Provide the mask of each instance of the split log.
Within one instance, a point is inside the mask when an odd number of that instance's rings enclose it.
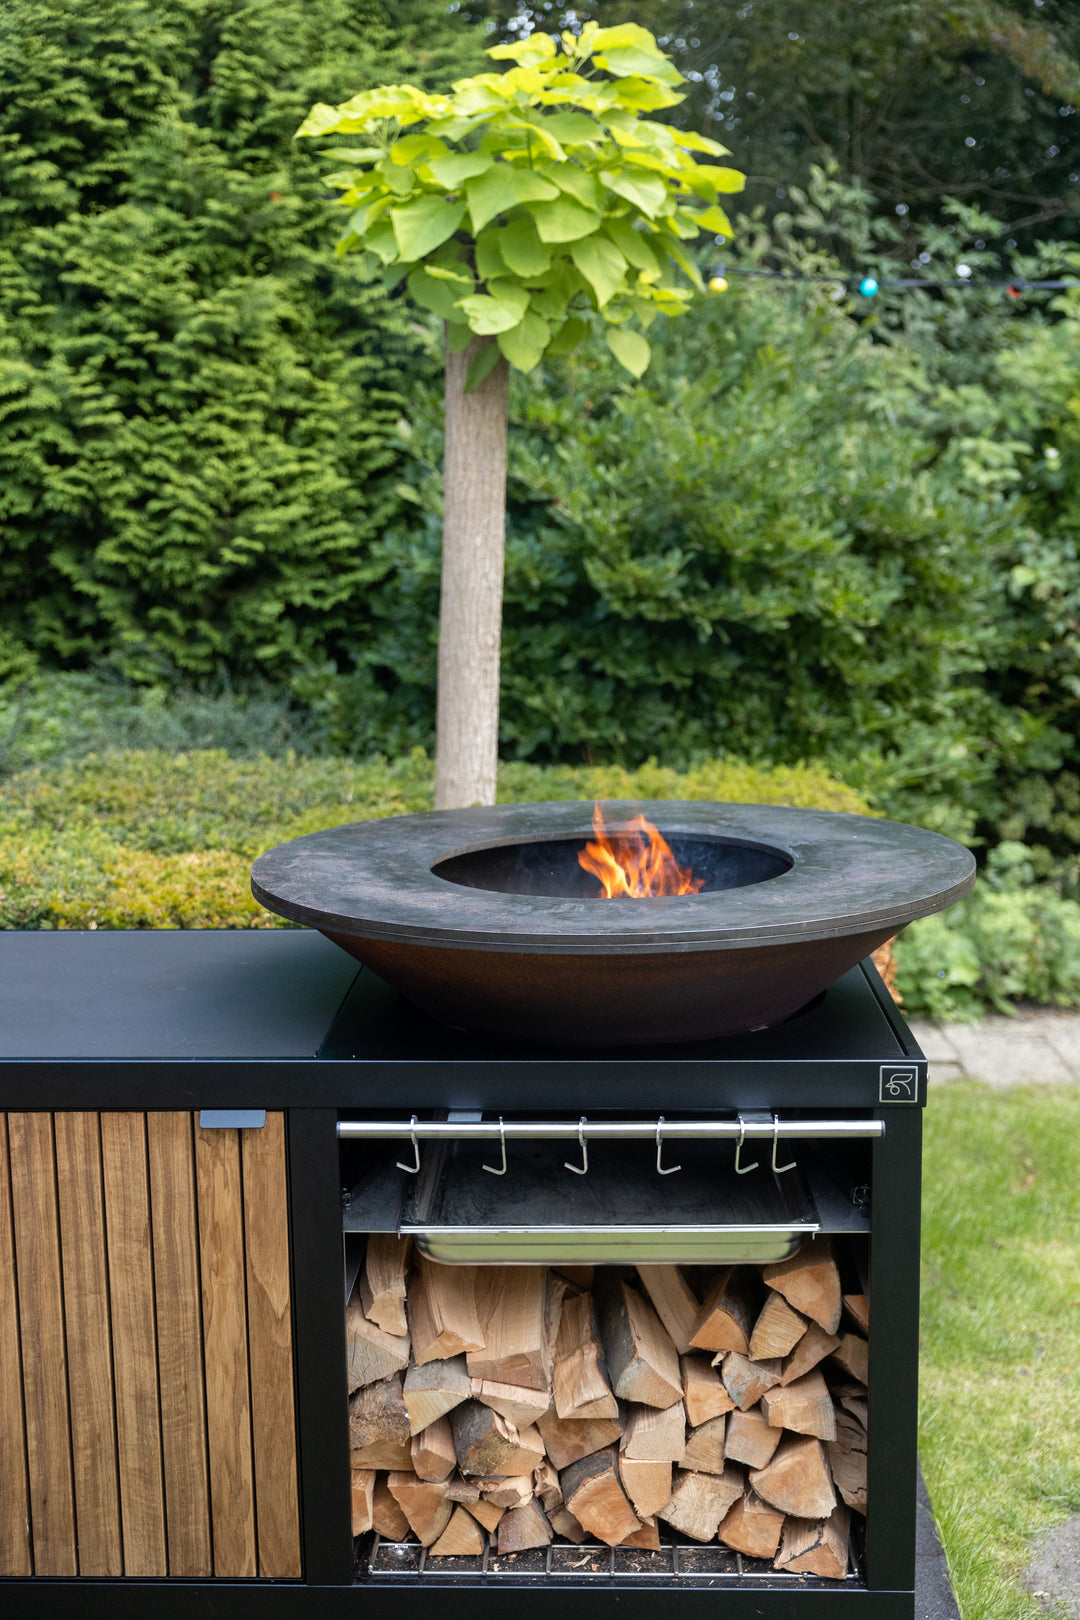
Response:
[[[508,1421],[520,1427],[532,1424],[550,1408],[551,1400],[547,1390],[536,1390],[474,1378],[471,1382],[471,1395],[498,1413]]]
[[[865,1334],[869,1334],[869,1301],[867,1295],[860,1293],[856,1294],[843,1294],[842,1303],[857,1326]]]
[[[462,1504],[473,1518],[487,1530],[492,1533],[497,1527],[506,1511],[506,1509],[495,1504],[482,1496],[477,1502],[466,1502]]]
[[[768,1423],[774,1428],[789,1430],[799,1434],[816,1436],[820,1440],[828,1441],[836,1439],[835,1413],[832,1400],[821,1372],[816,1369],[787,1385],[773,1388],[763,1394],[760,1405]]]
[[[687,1445],[685,1409],[681,1400],[676,1405],[661,1409],[634,1404],[629,1407],[619,1450],[630,1460],[680,1463]],[[718,1420],[723,1426],[723,1417]]]
[[[689,1425],[694,1426],[731,1411],[735,1405],[723,1385],[720,1374],[711,1364],[706,1354],[690,1354],[680,1358],[686,1415]]]
[[[473,1480],[466,1481],[458,1477],[447,1481],[446,1490],[447,1500],[456,1503],[467,1504],[479,1501],[480,1493],[479,1485]]]
[[[749,1347],[749,1357],[756,1361],[788,1355],[807,1331],[808,1319],[791,1307],[780,1293],[770,1292],[754,1325]]]
[[[610,1420],[560,1420],[552,1409],[545,1416],[537,1420],[536,1426],[542,1438],[547,1455],[555,1467],[560,1471],[582,1458],[620,1440],[622,1431],[618,1423]]]
[[[748,1353],[750,1336],[757,1311],[756,1306],[760,1288],[755,1273],[744,1267],[730,1267],[719,1276],[705,1296],[691,1339],[692,1348],[714,1351],[735,1351],[744,1356]]]
[[[680,1354],[688,1353],[700,1312],[700,1304],[687,1282],[682,1268],[675,1265],[641,1265],[636,1268],[641,1282],[666,1331]]]
[[[722,1378],[726,1391],[739,1410],[746,1410],[756,1404],[765,1392],[780,1382],[782,1363],[777,1357],[756,1364],[735,1351],[725,1355],[722,1368]]]
[[[407,1440],[402,1442],[376,1441],[361,1447],[351,1447],[350,1452],[350,1462],[353,1467],[371,1468],[383,1471],[412,1471],[411,1446]]]
[[[552,1539],[552,1529],[542,1508],[535,1498],[531,1498],[525,1505],[510,1510],[505,1513],[498,1526],[498,1550],[501,1555],[549,1545]]]
[[[550,1268],[555,1272],[569,1282],[585,1290],[592,1290],[595,1269],[594,1265],[557,1265]]]
[[[395,1233],[373,1233],[368,1236],[364,1261],[359,1277],[360,1298],[365,1316],[388,1334],[404,1337],[408,1332],[405,1304],[406,1292],[406,1270],[411,1238],[399,1238]]]
[[[829,1517],[837,1501],[823,1444],[813,1436],[785,1435],[772,1459],[764,1468],[750,1470],[749,1480],[756,1493],[774,1507],[797,1518],[822,1519]]]
[[[847,1506],[865,1514],[867,1501],[867,1438],[865,1429],[851,1413],[841,1410],[836,1417],[836,1439],[828,1444],[827,1449],[834,1485]]]
[[[411,1438],[411,1453],[413,1470],[421,1480],[440,1483],[448,1479],[456,1468],[456,1454],[451,1426],[448,1418],[445,1415]]]
[[[839,1399],[841,1407],[857,1419],[864,1429],[868,1429],[868,1408],[867,1393],[865,1389],[855,1386],[838,1387],[834,1386],[834,1396]]]
[[[429,1547],[442,1535],[455,1508],[446,1498],[446,1490],[444,1484],[422,1481],[412,1472],[394,1471],[389,1474],[388,1483],[390,1492],[404,1514],[413,1533],[422,1546]]]
[[[421,1367],[411,1364],[405,1376],[403,1388],[404,1401],[409,1414],[411,1433],[419,1432],[469,1398],[472,1391],[464,1355],[460,1354],[452,1358],[431,1360]]]
[[[660,1408],[671,1406],[682,1399],[682,1384],[677,1353],[671,1340],[654,1309],[633,1287],[615,1277],[597,1299],[603,1344],[610,1377],[615,1394],[626,1400]]]
[[[450,1417],[458,1465],[463,1475],[519,1476],[532,1471],[545,1456],[544,1446],[536,1427],[519,1430],[482,1403],[471,1400],[455,1408]]]
[[[349,1400],[349,1426],[350,1450],[355,1452],[377,1443],[408,1446],[410,1428],[408,1411],[404,1403],[400,1372],[362,1387]]]
[[[725,1469],[725,1431],[728,1420],[725,1415],[710,1420],[692,1430],[682,1458],[682,1468],[712,1474],[722,1474]]]
[[[670,1500],[673,1468],[671,1462],[633,1459],[622,1453],[618,1464],[620,1481],[637,1515],[643,1522],[659,1513]]]
[[[554,1532],[565,1539],[579,1545],[585,1540],[585,1531],[570,1511],[563,1507],[552,1512],[549,1516],[549,1522]]]
[[[560,1418],[617,1418],[617,1403],[608,1382],[606,1362],[600,1340],[593,1297],[587,1292],[563,1301],[559,1329],[556,1341],[553,1377],[553,1393],[556,1412]]]
[[[828,1519],[820,1521],[808,1521],[789,1516],[785,1522],[782,1543],[774,1564],[775,1569],[842,1580],[847,1573],[850,1514],[846,1506],[838,1505]]]
[[[586,1531],[612,1547],[642,1527],[618,1481],[616,1449],[612,1446],[582,1459],[561,1472],[560,1479],[565,1505]]]
[[[350,1394],[357,1389],[383,1379],[406,1368],[409,1361],[409,1337],[395,1337],[384,1331],[365,1316],[359,1300],[354,1297],[347,1307],[345,1312],[348,1386]]]
[[[480,1343],[467,1351],[467,1365],[471,1378],[539,1390],[549,1389],[551,1369],[548,1353],[548,1335],[546,1305],[547,1269],[537,1266],[483,1267],[476,1295],[476,1309],[481,1331]]]
[[[765,1560],[772,1560],[777,1553],[786,1516],[765,1502],[749,1488],[733,1505],[719,1527],[719,1539],[726,1545],[748,1557]]]
[[[770,1426],[759,1406],[743,1412],[733,1411],[728,1418],[725,1451],[728,1458],[758,1469],[766,1466],[774,1454],[781,1438],[781,1431]]]
[[[785,1361],[780,1383],[785,1386],[807,1373],[835,1349],[841,1341],[834,1335],[827,1334],[816,1322],[810,1322],[805,1333]]]
[[[558,1474],[551,1462],[546,1459],[533,1471],[533,1490],[546,1512],[550,1513],[563,1505],[563,1497]]]
[[[392,1542],[399,1542],[407,1539],[409,1534],[409,1523],[399,1505],[390,1492],[387,1475],[378,1473],[374,1488],[372,1514],[372,1527],[383,1538]]]
[[[372,1519],[376,1470],[368,1468],[355,1468],[351,1468],[351,1497],[352,1535],[355,1537],[368,1532],[373,1528]]]
[[[763,1276],[767,1285],[782,1295],[794,1308],[818,1323],[827,1333],[834,1334],[839,1324],[841,1309],[841,1291],[839,1273],[832,1257],[831,1246],[827,1238],[813,1238],[795,1255],[786,1260],[765,1266]]]
[[[865,1386],[868,1382],[868,1343],[861,1336],[853,1333],[843,1334],[837,1347],[832,1353],[832,1357],[852,1379]]]
[[[453,1509],[452,1515],[443,1534],[429,1547],[429,1556],[437,1557],[448,1556],[482,1556],[485,1544],[484,1531],[465,1507],[459,1505]]]
[[[421,1367],[434,1360],[445,1360],[464,1352],[479,1350],[483,1344],[483,1334],[476,1310],[476,1267],[440,1265],[418,1254],[416,1269],[408,1295],[407,1308],[416,1365]]]
[[[656,1516],[651,1516],[642,1520],[641,1529],[625,1537],[622,1545],[653,1551],[658,1551],[661,1545]]]
[[[675,1470],[671,1499],[659,1513],[661,1518],[696,1541],[707,1542],[715,1538],[720,1524],[733,1504],[743,1493],[744,1481],[741,1469],[732,1466],[720,1475]]]
[[[479,1483],[482,1497],[505,1511],[517,1508],[528,1502],[534,1494],[533,1482],[534,1476],[530,1474],[521,1476],[510,1476],[499,1479],[481,1479]]]

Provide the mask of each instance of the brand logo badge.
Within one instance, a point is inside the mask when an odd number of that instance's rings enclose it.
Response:
[[[881,1065],[879,1072],[879,1102],[918,1102],[919,1088],[919,1075],[916,1065]]]

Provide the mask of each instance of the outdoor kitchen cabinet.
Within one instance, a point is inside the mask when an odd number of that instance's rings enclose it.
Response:
[[[476,1050],[461,1032],[430,1030],[336,948],[308,932],[0,935],[0,1605],[5,1616],[124,1618],[429,1616],[435,1604],[449,1616],[536,1620],[584,1602],[598,1615],[652,1617],[658,1609],[744,1620],[800,1620],[850,1611],[868,1620],[913,1620],[919,1153],[926,1066],[872,977],[858,969],[836,989],[833,1048],[815,1049],[813,1013],[752,1046],[738,1042],[712,1057],[669,1050],[633,1058]],[[886,1135],[872,1144],[870,1441],[868,1538],[860,1578],[839,1583],[588,1583],[397,1582],[358,1577],[350,1531],[348,1434],[345,1418],[340,1119],[467,1110],[503,1113],[722,1115],[760,1106],[881,1119]]]

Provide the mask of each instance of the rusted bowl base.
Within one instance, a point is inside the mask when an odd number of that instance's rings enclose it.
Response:
[[[703,1040],[764,1027],[787,1019],[896,932],[886,929],[834,938],[740,949],[611,955],[555,954],[442,948],[389,942],[322,930],[328,938],[394,986],[418,1006],[449,1026],[485,1030],[539,1043],[600,1046]]]

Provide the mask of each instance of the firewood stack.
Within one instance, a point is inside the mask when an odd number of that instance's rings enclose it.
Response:
[[[442,1266],[409,1252],[408,1240],[374,1233],[346,1315],[354,1535],[373,1530],[391,1540],[417,1539],[434,1556],[480,1554],[490,1534],[500,1555],[547,1545],[555,1538],[658,1549],[659,1519],[698,1543],[717,1541],[780,1570],[838,1578],[846,1574],[850,1511],[866,1512],[867,1301],[863,1294],[844,1294],[828,1240],[814,1240],[786,1262],[707,1269],[657,1265],[637,1268]]]

